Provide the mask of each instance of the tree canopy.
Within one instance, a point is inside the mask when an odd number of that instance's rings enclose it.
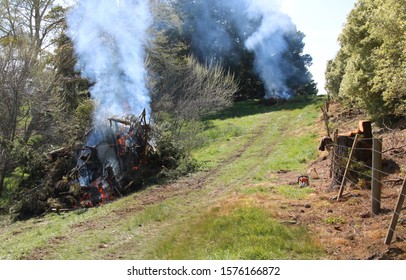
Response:
[[[358,106],[366,111],[377,120],[382,120],[386,118],[401,117],[406,114],[406,48],[406,0],[359,0],[348,16],[347,21],[339,37],[340,49],[335,58],[328,63],[326,71],[326,90],[334,98],[340,99],[349,106]]]

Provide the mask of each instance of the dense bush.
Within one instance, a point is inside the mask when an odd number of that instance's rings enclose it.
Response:
[[[330,96],[339,100],[348,106],[357,106],[369,113],[376,120],[395,119],[406,115],[406,53],[404,49],[406,42],[406,0],[358,0],[354,8],[348,16],[344,29],[339,37],[340,49],[335,58],[328,63],[326,74],[326,89]]]

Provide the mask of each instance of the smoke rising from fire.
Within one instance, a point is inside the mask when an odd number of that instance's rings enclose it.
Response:
[[[259,0],[255,1],[250,1],[248,12],[248,18],[257,19],[261,18],[262,20],[258,29],[245,41],[245,46],[250,50],[255,52],[255,64],[256,70],[259,74],[265,86],[266,93],[267,97],[289,98],[291,94],[286,82],[290,72],[286,71],[286,65],[283,65],[282,56],[287,49],[287,43],[285,39],[284,34],[288,32],[296,32],[296,27],[288,16],[278,11],[277,5],[270,3],[270,1]],[[291,71],[295,69],[289,69]]]
[[[146,30],[152,21],[148,5],[148,0],[82,0],[72,9],[67,18],[68,28],[68,34],[74,43],[74,47],[78,60],[77,67],[83,76],[88,79],[94,84],[90,89],[91,95],[96,103],[96,107],[94,119],[96,125],[111,116],[129,114],[140,115],[144,107],[149,113],[149,95],[146,86],[146,71],[144,65],[144,47],[146,43]]]
[[[288,79],[299,72],[294,65],[287,65],[283,57],[288,48],[286,33],[295,34],[297,30],[290,17],[279,11],[279,1],[275,0],[203,0],[187,1],[179,0],[187,12],[192,13],[190,25],[195,26],[192,35],[192,43],[200,54],[207,59],[221,60],[224,55],[229,55],[232,51],[234,40],[240,40],[248,50],[255,54],[255,70],[264,84],[267,98],[273,97],[280,98],[289,98],[293,93],[286,83]],[[236,38],[232,38],[226,30],[231,28],[237,32]],[[304,77],[304,81],[309,80]]]

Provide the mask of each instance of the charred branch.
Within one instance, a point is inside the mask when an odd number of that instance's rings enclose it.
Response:
[[[110,127],[101,131],[93,130],[89,136],[97,140],[85,145],[78,149],[73,149],[68,147],[59,149],[49,152],[48,156],[52,161],[69,153],[72,155],[76,150],[77,158],[77,165],[61,179],[54,187],[54,199],[49,201],[50,208],[59,210],[62,209],[85,208],[91,207],[105,203],[130,192],[143,180],[143,169],[149,162],[149,155],[157,150],[151,144],[151,126],[146,123],[146,114],[145,109],[139,117],[131,115],[121,118],[114,117],[107,119],[110,123]]]

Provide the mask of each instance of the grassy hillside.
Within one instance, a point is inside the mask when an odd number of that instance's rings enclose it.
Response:
[[[0,231],[0,259],[314,259],[323,258],[324,252],[307,228],[293,223],[279,216],[280,201],[304,201],[313,191],[309,188],[300,189],[288,183],[296,180],[297,176],[305,172],[307,163],[315,158],[317,145],[315,122],[318,116],[320,99],[294,102],[272,107],[265,107],[254,101],[238,103],[232,108],[205,121],[206,128],[202,137],[206,140],[204,145],[192,154],[202,168],[198,172],[168,185],[154,186],[101,207],[61,214],[50,214],[40,218],[12,224],[3,219]]]

